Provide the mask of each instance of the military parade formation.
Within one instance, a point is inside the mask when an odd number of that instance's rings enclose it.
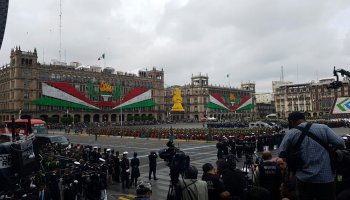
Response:
[[[138,179],[141,175],[139,170],[140,162],[135,151],[132,159],[128,158],[129,153],[122,149],[102,148],[98,146],[75,144],[71,143],[67,146],[56,144],[48,144],[40,146],[36,151],[36,156],[39,166],[36,171],[7,185],[2,185],[2,191],[0,199],[37,199],[38,196],[43,199],[63,200],[70,199],[107,199],[107,189],[116,184],[120,184],[122,189],[136,188]],[[174,141],[172,140],[194,141],[199,140],[216,143],[217,155],[217,160],[226,159],[231,156],[235,159],[240,160],[244,157],[246,159],[245,164],[254,165],[253,156],[264,151],[273,151],[278,148],[285,135],[285,130],[276,128],[232,128],[222,127],[217,123],[214,128],[177,128],[137,127],[121,127],[110,125],[106,126],[90,126],[85,129],[84,133],[91,136],[120,137],[164,139]],[[156,173],[158,154],[152,150],[148,156],[149,160],[149,180],[153,179],[158,180]],[[345,126],[341,123],[333,123],[329,122],[330,126]]]

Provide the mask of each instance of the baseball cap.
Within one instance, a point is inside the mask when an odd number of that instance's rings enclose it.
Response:
[[[305,115],[302,113],[297,111],[293,111],[295,112],[290,113],[288,117],[288,121],[296,121],[301,119],[305,120]]]

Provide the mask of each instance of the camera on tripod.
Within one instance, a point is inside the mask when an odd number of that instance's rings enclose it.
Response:
[[[340,81],[334,81],[330,83],[327,87],[327,89],[337,89],[341,87],[342,86],[342,82]]]
[[[179,178],[180,174],[183,175],[185,171],[189,168],[190,164],[190,160],[189,156],[179,149],[175,147],[172,140],[170,140],[166,143],[168,148],[162,149],[157,153],[159,153],[159,157],[165,161],[170,169],[170,183],[167,198],[167,200],[171,200],[176,198],[177,197],[175,196],[180,194],[176,194],[175,187],[178,182],[179,182]]]
[[[170,172],[171,182],[173,183],[177,183],[178,181],[179,175],[184,173],[187,168],[188,170],[188,168],[190,164],[190,159],[188,155],[187,155],[182,151],[174,146],[173,141],[169,140],[167,143],[168,148],[163,149],[158,152],[160,158],[167,162],[167,166],[170,168]]]

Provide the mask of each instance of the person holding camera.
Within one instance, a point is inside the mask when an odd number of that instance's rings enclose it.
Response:
[[[157,160],[158,156],[157,153],[153,151],[151,151],[149,156],[148,154],[149,162],[149,180],[151,179],[151,175],[153,172],[153,176],[154,180],[158,180],[158,177],[157,179],[156,174]]]
[[[289,129],[288,133],[284,136],[283,140],[279,148],[279,157],[283,158],[287,158],[291,151],[295,151],[295,146],[301,137],[300,147],[298,148],[301,152],[299,157],[302,162],[301,166],[297,167],[295,175],[297,180],[297,189],[298,199],[319,199],[330,200],[335,199],[335,176],[332,170],[331,162],[331,158],[328,151],[321,143],[325,145],[330,145],[341,149],[345,147],[344,141],[341,137],[336,135],[335,132],[326,125],[314,123],[307,123],[304,114],[300,112],[291,112],[288,117]],[[288,167],[290,167],[292,163],[288,163]]]
[[[230,195],[230,194],[227,190],[226,192],[225,186],[221,179],[219,175],[217,175],[215,168],[209,163],[207,163],[202,166],[203,172],[202,180],[207,182],[208,194],[208,199],[211,200],[228,199]]]
[[[198,172],[197,168],[195,166],[191,165],[185,170],[184,174],[184,178],[178,182],[176,189],[176,199],[179,200],[208,200],[208,191],[207,184],[206,182],[201,180],[197,180]]]

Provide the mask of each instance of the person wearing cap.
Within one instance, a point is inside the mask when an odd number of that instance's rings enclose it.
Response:
[[[156,152],[153,151],[152,150],[148,156],[149,160],[149,181],[151,178],[151,176],[153,172],[153,176],[154,180],[158,180],[158,178],[156,176],[157,160],[158,156]],[[174,144],[168,142],[167,146],[169,143],[169,148],[171,148],[170,146]]]
[[[150,200],[150,198],[152,195],[152,191],[151,184],[149,183],[139,183],[141,184],[137,185],[136,194],[137,196],[133,199],[136,200]]]
[[[303,161],[303,165],[297,170],[295,174],[297,181],[297,188],[298,199],[323,199],[328,200],[335,199],[335,184],[334,180],[335,176],[332,170],[329,153],[325,148],[313,139],[307,136],[306,135],[300,145],[301,153],[301,160]],[[279,157],[286,158],[291,148],[295,145],[302,133],[297,127],[305,128],[306,130],[309,126],[309,131],[325,144],[342,149],[345,147],[344,141],[341,137],[336,135],[334,131],[326,125],[314,123],[310,124],[306,122],[304,114],[300,112],[293,112],[288,115],[289,130],[287,134],[285,135],[279,148]]]
[[[180,194],[181,198],[177,197],[176,199],[187,200],[208,200],[208,191],[207,184],[206,182],[201,180],[197,180],[198,172],[197,168],[195,166],[191,165],[185,171],[184,175],[184,179],[181,180],[180,179],[176,188],[176,194]]]
[[[209,163],[207,163],[202,166],[203,172],[202,180],[207,182],[208,194],[208,198],[209,200],[228,199],[228,198],[230,195],[231,194],[227,191],[226,191],[224,183],[221,181],[220,177],[216,172],[215,168]]]
[[[125,186],[128,190],[129,188],[129,182],[130,168],[129,161],[127,157],[128,153],[129,152],[123,152],[123,156],[120,163],[121,171],[121,177],[122,185],[122,189],[125,189]]]

